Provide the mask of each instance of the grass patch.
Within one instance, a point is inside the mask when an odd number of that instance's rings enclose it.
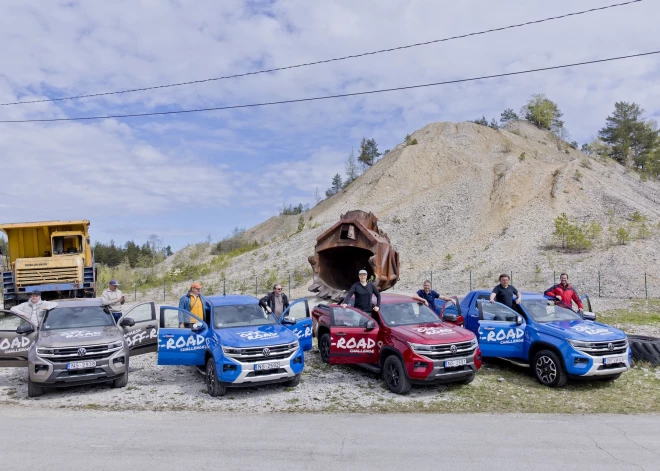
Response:
[[[660,325],[660,300],[635,300],[631,302],[631,307],[627,309],[617,309],[598,313],[597,321],[609,324],[623,324],[646,325]]]

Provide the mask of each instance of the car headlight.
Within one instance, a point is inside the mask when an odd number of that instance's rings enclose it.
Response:
[[[296,341],[290,344],[289,345],[289,349],[298,349],[299,347],[299,343],[300,342]]]
[[[471,347],[473,347],[477,346],[478,342],[478,341],[475,336],[471,341]]]
[[[109,350],[113,349],[120,348],[123,346],[123,341],[116,341],[108,344],[108,348]]]
[[[37,351],[37,355],[53,355],[54,353],[54,349],[50,348],[37,348],[36,351]]]
[[[223,347],[225,346],[222,347],[224,355],[225,354],[236,354],[238,355],[242,353],[241,349],[232,347]]]
[[[430,345],[418,344],[410,342],[408,342],[409,345],[412,350],[416,352],[427,352],[427,353],[432,351],[432,349]]]
[[[570,344],[572,346],[575,348],[587,348],[591,347],[591,343],[589,342],[582,341],[578,340],[568,339],[567,340]]]

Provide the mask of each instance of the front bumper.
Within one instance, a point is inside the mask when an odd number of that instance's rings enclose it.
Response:
[[[284,382],[289,380],[302,373],[304,366],[304,355],[302,349],[298,348],[293,354],[285,358],[269,361],[243,362],[223,355],[216,363],[219,379],[224,385],[236,387]],[[275,363],[279,363],[279,369],[260,370],[255,370],[255,365],[271,363]]]
[[[106,358],[96,359],[96,367],[82,370],[67,370],[67,365],[71,360],[65,361],[57,359],[53,360],[39,356],[32,352],[30,358],[28,369],[30,380],[43,387],[61,387],[90,384],[106,382],[116,379],[125,373],[128,366],[129,353],[127,347],[116,351]]]
[[[604,377],[616,375],[624,372],[629,371],[632,359],[630,347],[628,347],[625,353],[599,356],[593,356],[573,349],[566,359],[565,357],[567,371],[569,375],[579,377]],[[605,363],[606,359],[618,358],[623,357],[623,363],[609,364]]]
[[[475,362],[475,352],[469,354],[445,358],[438,360],[433,360],[421,355],[415,355],[414,362],[407,362],[408,375],[412,383],[417,384],[440,384],[456,382],[466,379],[476,374],[479,368]],[[445,361],[452,361],[455,360],[465,360],[465,364],[457,367],[445,367]],[[424,367],[419,365],[427,365]]]

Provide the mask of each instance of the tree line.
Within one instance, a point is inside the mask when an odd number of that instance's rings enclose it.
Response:
[[[137,244],[132,240],[128,241],[122,245],[117,245],[112,239],[108,244],[97,241],[94,245],[94,254],[96,263],[100,263],[109,267],[116,267],[126,261],[132,269],[138,267],[145,268],[152,267],[163,260],[167,257],[173,255],[171,246],[164,247],[161,239],[156,235],[151,235],[145,243],[141,245]]]

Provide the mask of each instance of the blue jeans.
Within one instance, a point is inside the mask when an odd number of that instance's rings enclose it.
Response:
[[[121,312],[112,312],[112,314],[114,318],[116,323],[118,323],[119,319],[122,317],[123,313]]]

